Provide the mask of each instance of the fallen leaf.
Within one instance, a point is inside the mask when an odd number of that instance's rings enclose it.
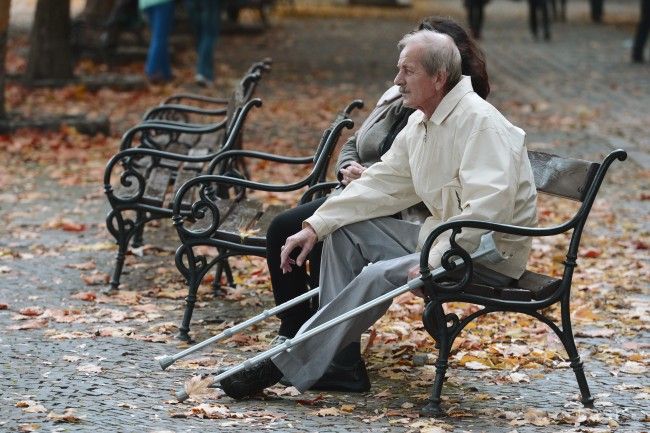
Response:
[[[77,299],[90,302],[95,301],[98,295],[94,292],[87,291],[89,292],[80,292],[75,294],[71,296],[73,299]]]
[[[43,309],[42,309],[38,307],[29,307],[19,310],[20,314],[25,316],[34,317],[39,316],[43,314]]]
[[[32,320],[28,320],[24,321],[17,325],[12,325],[7,327],[7,329],[14,330],[20,330],[39,329],[47,326],[49,322],[48,319],[34,319]]]
[[[328,408],[324,408],[314,412],[314,415],[321,417],[332,416],[340,416],[341,412],[338,408],[334,407],[330,407]]]
[[[485,370],[490,369],[490,367],[478,361],[471,361],[464,364],[465,367],[472,370]]]
[[[110,280],[109,274],[95,270],[89,274],[85,274],[81,275],[81,279],[88,285],[103,285],[107,284]]]
[[[94,261],[92,260],[86,262],[75,264],[66,264],[65,267],[80,270],[91,270],[96,269],[96,265]]]
[[[648,368],[644,365],[637,362],[632,361],[628,361],[621,367],[620,371],[631,374],[642,374],[646,373],[647,369]]]
[[[16,407],[22,408],[23,411],[29,413],[36,413],[47,412],[47,410],[44,406],[37,402],[30,400],[23,400],[25,401],[20,401],[16,403]]]
[[[81,418],[78,417],[74,414],[75,410],[71,408],[66,408],[63,414],[57,414],[53,411],[48,414],[47,418],[51,420],[55,423],[77,423],[81,422]]]
[[[78,367],[77,366],[77,371],[88,373],[99,373],[103,370],[102,369],[101,367],[93,364],[85,364]]]
[[[66,355],[61,358],[65,361],[70,362],[75,362],[81,359],[83,359],[82,358],[78,356]]]

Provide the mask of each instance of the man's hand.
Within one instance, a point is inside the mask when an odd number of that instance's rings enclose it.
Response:
[[[281,260],[280,267],[284,273],[292,272],[292,265],[302,266],[304,263],[309,252],[311,251],[318,240],[318,236],[311,226],[308,225],[297,233],[289,237],[281,249]],[[301,252],[295,260],[290,257],[290,255],[296,248],[300,248]]]
[[[359,178],[366,169],[367,168],[356,162],[351,162],[350,164],[340,170],[342,177],[341,183],[344,185],[348,185],[352,181]]]

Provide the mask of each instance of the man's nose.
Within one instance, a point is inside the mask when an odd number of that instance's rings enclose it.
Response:
[[[401,72],[398,72],[394,79],[394,84],[399,86],[400,85],[403,83],[402,76]]]

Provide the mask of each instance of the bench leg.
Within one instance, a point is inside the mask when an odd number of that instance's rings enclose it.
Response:
[[[183,341],[192,341],[189,335],[191,318],[192,318],[193,311],[196,301],[196,297],[199,284],[193,284],[189,286],[188,296],[185,298],[186,304],[185,309],[182,321],[177,338]]]
[[[581,395],[581,401],[584,407],[589,408],[594,408],[594,399],[591,395],[584,371],[583,365],[577,349],[573,335],[570,314],[568,292],[562,301],[561,311],[562,321],[562,335],[558,334],[569,357],[570,361],[570,365],[574,372],[577,380]]]
[[[116,257],[115,266],[110,283],[112,289],[118,289],[123,268],[126,254],[129,242],[139,228],[143,227],[143,222],[138,219],[135,223],[133,220],[123,217],[121,210],[111,210],[106,219],[107,230],[112,234],[115,239],[118,246],[118,251]]]
[[[427,417],[442,417],[447,415],[440,406],[442,389],[448,365],[448,359],[452,343],[447,325],[443,308],[441,304],[434,301],[430,301],[425,308],[423,315],[423,321],[425,328],[430,333],[435,330],[435,338],[438,349],[438,357],[436,361],[436,372],[430,400],[424,407],[420,409],[420,416]]]
[[[144,224],[140,224],[137,228],[133,237],[132,243],[131,243],[133,248],[138,248],[144,244],[143,238]],[[144,221],[145,213],[141,211],[138,211],[136,221]]]
[[[191,341],[189,334],[191,320],[197,297],[198,289],[203,278],[209,270],[209,267],[205,257],[201,256],[195,257],[192,246],[182,245],[177,249],[175,256],[175,262],[178,269],[185,278],[188,285],[188,295],[185,299],[186,303],[185,310],[177,338],[184,341]]]

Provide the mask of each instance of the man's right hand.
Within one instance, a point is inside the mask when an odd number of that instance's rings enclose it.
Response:
[[[311,226],[307,225],[301,231],[289,237],[281,249],[281,260],[280,267],[284,273],[292,272],[292,265],[302,266],[306,260],[307,256],[318,240],[318,236]],[[290,255],[296,248],[300,248],[301,252],[295,260],[290,257]]]

